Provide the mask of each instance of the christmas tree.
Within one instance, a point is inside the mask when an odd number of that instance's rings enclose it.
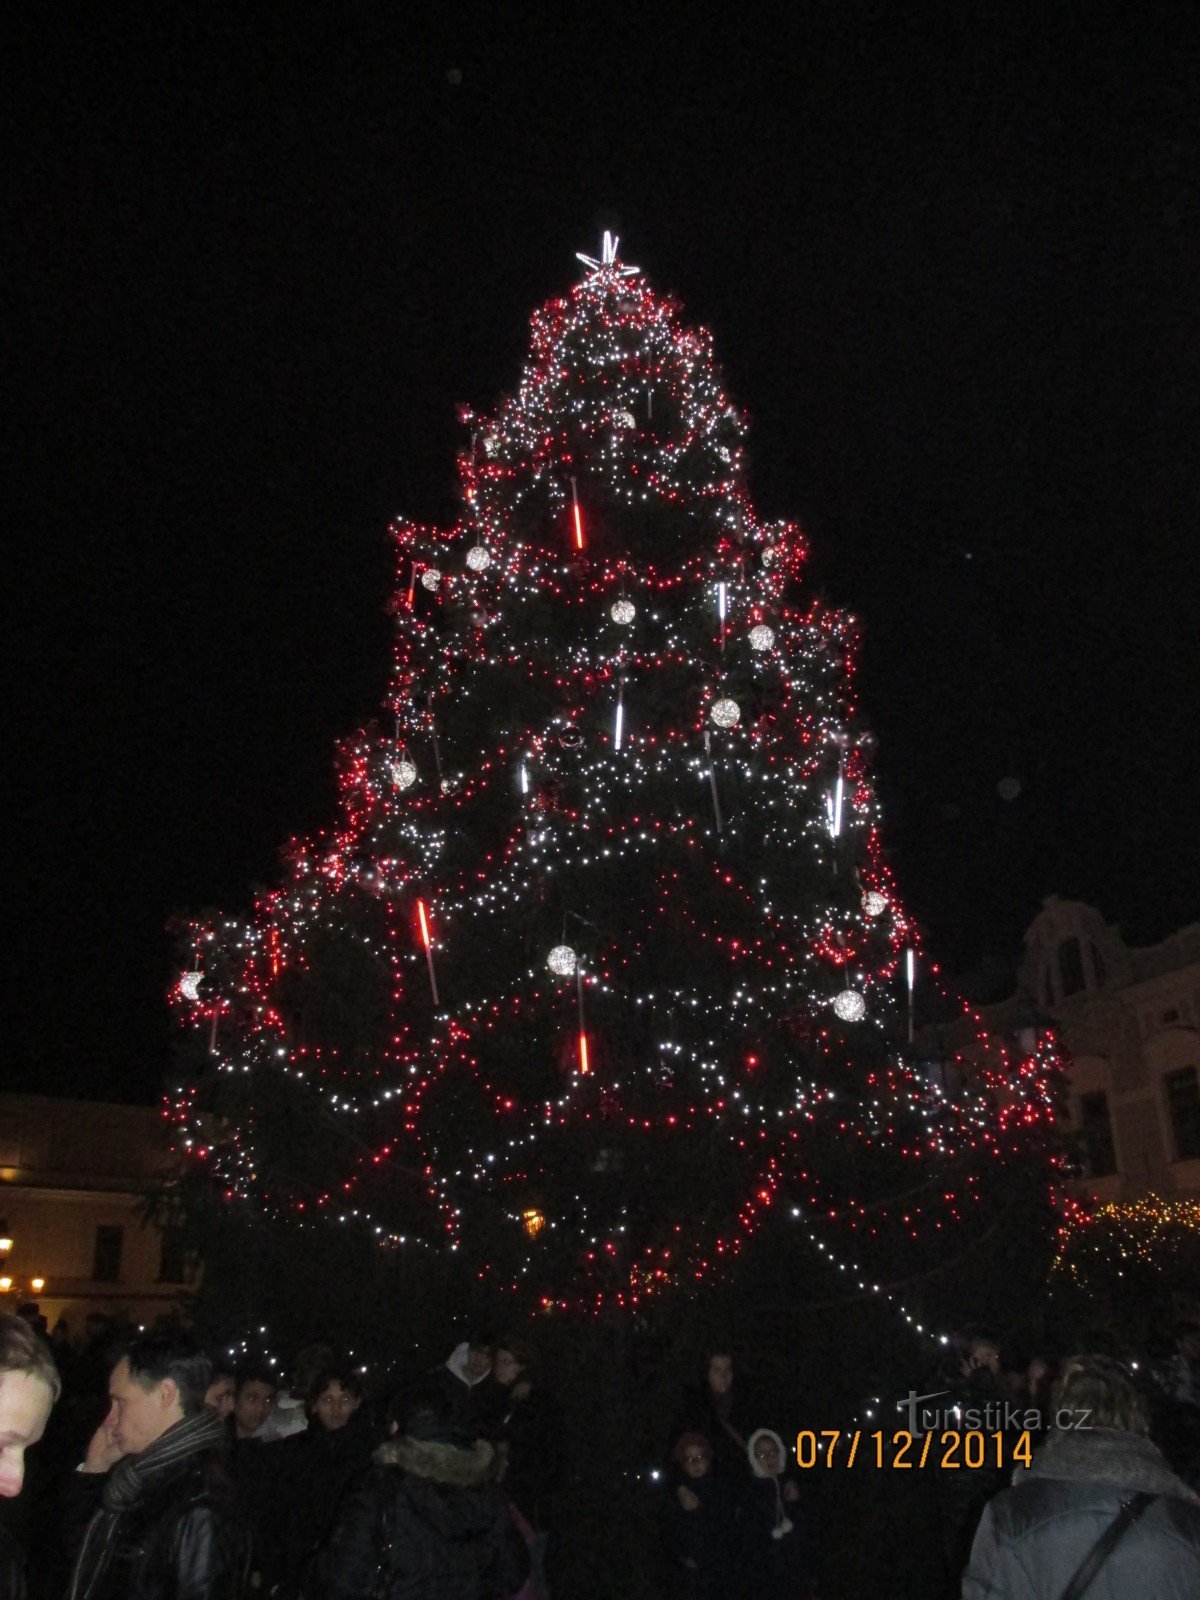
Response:
[[[723,1274],[768,1217],[863,1285],[919,1266],[988,1207],[988,1171],[1047,1136],[1053,1056],[1044,1037],[1019,1060],[996,1041],[972,1075],[932,1069],[911,1050],[913,981],[928,967],[884,860],[867,733],[855,694],[856,622],[806,587],[801,529],[756,516],[743,469],[744,417],[724,392],[707,332],[689,326],[607,237],[574,289],[537,311],[520,388],[491,415],[465,414],[461,519],[447,530],[399,522],[395,658],[383,716],[341,750],[339,815],[332,830],[288,848],[286,876],[245,918],[197,918],[174,999],[198,1056],[171,1106],[178,1141],[226,1204],[309,1228],[339,1222],[388,1250],[449,1250],[490,1291],[542,1309],[643,1305]]]

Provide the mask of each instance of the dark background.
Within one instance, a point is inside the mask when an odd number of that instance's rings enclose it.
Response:
[[[1135,942],[1157,939],[1197,916],[1197,530],[1200,507],[1200,95],[1192,8],[1042,7],[904,8],[843,0],[761,26],[733,11],[714,24],[695,8],[656,23],[620,7],[497,8],[441,23],[403,6],[289,7],[277,18],[110,7],[84,21],[52,8],[6,21],[10,276],[5,365],[18,416],[5,453],[17,489],[9,514],[8,934],[7,1086],[49,1092],[152,1098],[169,1063],[167,916],[208,905],[243,910],[287,838],[330,819],[333,741],[371,716],[388,679],[391,516],[453,517],[459,402],[486,407],[517,382],[533,306],[570,286],[606,226],[621,233],[623,253],[714,331],[731,394],[751,411],[751,480],[763,514],[797,516],[812,536],[814,582],[865,620],[862,704],[876,731],[889,844],[903,890],[947,969],[997,982],[1045,893],[1091,900]]]

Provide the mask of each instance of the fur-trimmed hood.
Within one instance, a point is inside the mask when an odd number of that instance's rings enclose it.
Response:
[[[1116,1429],[1094,1428],[1053,1432],[1034,1459],[1024,1479],[1039,1478],[1108,1483],[1129,1492],[1173,1495],[1196,1503],[1196,1497],[1182,1480],[1173,1473],[1161,1453],[1148,1437]]]
[[[404,1436],[399,1436],[382,1444],[375,1453],[374,1460],[379,1466],[395,1466],[412,1476],[455,1489],[473,1489],[496,1481],[496,1452],[490,1443],[480,1440],[465,1448],[445,1443],[412,1439]]]

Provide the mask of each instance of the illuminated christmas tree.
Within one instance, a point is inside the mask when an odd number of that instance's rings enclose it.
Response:
[[[757,517],[743,476],[744,417],[724,393],[707,332],[690,327],[608,238],[574,290],[536,313],[521,387],[490,416],[465,414],[461,520],[449,529],[397,524],[396,647],[384,718],[345,743],[336,826],[288,849],[286,878],[242,919],[199,919],[188,930],[189,965],[173,997],[201,1058],[171,1107],[178,1138],[230,1205],[309,1228],[337,1221],[390,1250],[449,1249],[495,1293],[545,1308],[635,1305],[723,1273],[767,1216],[782,1216],[805,1248],[867,1277],[952,1232],[985,1201],[981,1173],[1048,1130],[1050,1056],[1044,1040],[1020,1062],[995,1045],[986,1071],[953,1083],[920,1063],[909,1045],[919,938],[883,862],[867,732],[855,696],[856,623],[806,588],[802,531]]]

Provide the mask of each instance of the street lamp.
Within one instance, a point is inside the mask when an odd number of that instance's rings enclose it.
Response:
[[[40,1294],[43,1290],[45,1286],[45,1279],[42,1277],[35,1277],[31,1279],[31,1289],[34,1294]]]
[[[11,1253],[13,1246],[13,1240],[6,1221],[0,1221],[0,1260],[6,1259]]]

